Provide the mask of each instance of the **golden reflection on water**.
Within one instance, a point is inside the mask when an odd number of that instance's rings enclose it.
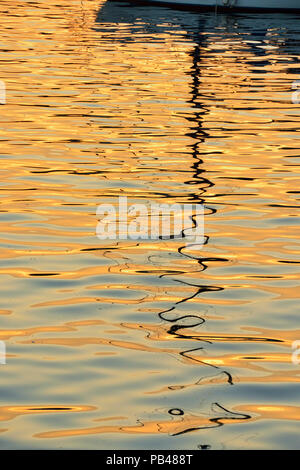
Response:
[[[0,412],[0,421],[7,421],[24,414],[30,414],[51,413],[55,412],[56,413],[60,412],[64,413],[69,412],[81,412],[86,411],[93,410],[93,407],[81,406],[73,406],[51,405],[45,405],[47,406],[39,405],[32,406],[6,406],[1,407]]]
[[[219,413],[223,411],[223,415],[213,418],[197,416],[189,416],[178,419],[161,422],[141,422],[135,426],[101,426],[85,429],[78,429],[40,433],[35,436],[41,438],[56,438],[67,437],[90,434],[111,433],[157,434],[169,434],[176,436],[187,431],[194,432],[211,428],[221,427],[226,421],[226,424],[234,424],[238,421],[242,422],[242,420],[248,419],[250,415],[235,412],[229,413],[221,407],[219,407]],[[300,420],[300,407],[295,407],[265,406],[253,405],[249,407],[252,412],[256,414],[256,417],[252,417],[250,421],[256,421],[262,419],[283,419]],[[250,411],[244,405],[244,411]],[[217,403],[214,408],[218,408]],[[121,419],[116,417],[111,419]]]
[[[292,342],[300,338],[297,316],[298,278],[297,182],[299,106],[291,101],[293,81],[299,78],[299,35],[296,17],[289,15],[219,15],[126,5],[102,0],[47,0],[27,1],[1,0],[1,78],[7,85],[7,104],[1,108],[0,127],[2,169],[0,193],[2,230],[0,235],[1,317],[0,337],[7,345],[7,365],[1,365],[0,419],[7,426],[1,430],[0,448],[110,448],[113,433],[113,448],[197,448],[205,442],[213,448],[293,448],[299,416],[298,397],[299,367],[291,362]],[[131,202],[146,200],[171,203],[204,202],[206,245],[198,252],[191,253],[179,240],[152,242],[119,241],[103,243],[95,237],[97,205],[125,194]],[[284,421],[284,431],[273,425]]]

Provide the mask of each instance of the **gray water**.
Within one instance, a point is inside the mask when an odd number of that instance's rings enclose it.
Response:
[[[1,106],[0,125],[1,151],[1,282],[0,337],[7,349],[6,365],[0,364],[0,445],[2,449],[198,449],[299,449],[299,365],[292,362],[292,343],[300,338],[298,318],[298,217],[299,107],[295,81],[299,79],[299,16],[287,14],[217,14],[103,1],[47,0],[27,1],[1,0],[0,79],[6,83],[6,105]],[[172,204],[196,203],[205,205],[205,245],[198,251],[189,252],[182,239],[150,241],[118,240],[102,242],[96,237],[97,207],[122,195],[132,202],[149,201]]]

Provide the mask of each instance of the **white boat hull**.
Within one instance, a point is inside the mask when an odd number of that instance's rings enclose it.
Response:
[[[184,6],[199,7],[208,7],[212,8],[219,7],[226,7],[232,9],[259,9],[275,11],[282,10],[296,10],[300,11],[300,0],[147,0],[147,3],[154,3],[180,5]],[[139,3],[138,0],[133,0],[137,3]]]

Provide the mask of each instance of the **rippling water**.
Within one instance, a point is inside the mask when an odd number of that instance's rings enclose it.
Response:
[[[292,342],[300,338],[298,318],[297,199],[297,166],[299,158],[299,105],[293,101],[293,82],[300,78],[299,48],[300,44],[299,17],[286,14],[228,14],[200,13],[93,0],[1,0],[0,78],[7,86],[7,104],[1,107],[0,127],[1,149],[1,322],[0,339],[7,344],[7,365],[0,365],[0,448],[212,449],[299,448],[299,367],[291,362]],[[149,242],[120,241],[103,244],[96,236],[96,206],[122,194],[131,199],[173,203],[205,203],[205,245],[199,252],[188,253],[180,240]]]

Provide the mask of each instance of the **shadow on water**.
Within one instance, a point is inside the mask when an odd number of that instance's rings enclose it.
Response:
[[[184,182],[192,187],[188,198],[191,202],[205,204],[207,215],[214,215],[217,211],[216,207],[209,207],[210,199],[206,199],[206,192],[215,185],[206,174],[204,157],[201,153],[201,144],[211,137],[209,132],[202,127],[203,119],[210,113],[210,109],[203,102],[203,95],[201,90],[202,50],[207,44],[207,39],[203,32],[217,22],[226,34],[244,34],[247,41],[247,46],[257,58],[255,65],[260,64],[267,60],[265,50],[254,47],[255,42],[262,39],[268,39],[268,20],[270,25],[282,20],[280,15],[270,14],[269,19],[256,17],[256,26],[254,31],[249,16],[245,17],[241,14],[229,15],[223,14],[216,16],[210,14],[170,10],[166,8],[128,5],[108,1],[99,14],[98,19],[101,23],[105,21],[118,24],[124,22],[132,26],[132,38],[127,32],[123,38],[121,30],[117,41],[138,41],[138,33],[151,33],[155,42],[155,33],[162,33],[163,28],[168,28],[170,23],[178,25],[178,29],[182,29],[186,32],[188,40],[193,44],[190,54],[191,65],[189,73],[191,79],[189,104],[193,111],[187,118],[190,129],[186,136],[190,137],[194,142],[190,147],[193,163],[190,168],[191,177]],[[169,313],[175,314],[178,306],[206,292],[225,290],[220,286],[189,283],[178,279],[172,279],[176,282],[196,288],[194,293],[177,301],[168,309],[161,311],[158,315],[161,320],[171,323],[168,333],[178,339],[200,341],[202,346],[182,351],[178,353],[183,357],[207,367],[215,370],[218,375],[223,373],[228,384],[234,385],[233,377],[228,370],[192,356],[194,352],[205,349],[203,343],[211,343],[211,341],[191,334],[184,334],[184,330],[203,325],[206,319],[198,315],[182,315],[170,318]],[[218,427],[223,425],[221,419],[235,419],[244,420],[251,419],[250,415],[229,411],[218,403],[212,403],[210,407],[228,414],[225,418],[221,415],[210,419],[210,426],[198,427],[188,427],[173,435],[177,435],[210,427]],[[199,272],[207,269],[209,262],[228,262],[228,258],[220,257],[193,256],[187,253],[184,245],[177,250],[181,255],[197,261],[199,265]],[[271,43],[279,44],[283,54],[287,52],[291,53],[292,48],[298,45],[290,38],[282,37],[282,33],[271,37]],[[168,413],[176,415],[183,415],[184,411],[180,408],[171,408]],[[278,341],[262,337],[260,341],[271,342]],[[205,244],[209,244],[209,236],[206,236]],[[199,384],[205,377],[201,377],[195,384]],[[158,277],[173,276],[168,273]],[[217,193],[216,198],[223,195]],[[245,336],[244,340],[252,340]]]
[[[217,14],[99,0],[60,2],[50,1],[46,8],[17,1],[11,14],[8,0],[0,2],[3,19],[2,30],[6,44],[0,55],[9,94],[1,125],[3,170],[1,185],[2,223],[1,254],[2,295],[0,340],[7,341],[8,365],[1,368],[1,447],[68,448],[189,448],[291,448],[297,439],[299,368],[291,362],[292,344],[299,336],[296,212],[299,110],[292,99],[292,84],[299,76],[299,30],[297,16],[285,14]],[[122,194],[132,201],[205,204],[205,245],[201,251],[191,250],[183,236],[172,235],[171,240],[111,240],[101,243],[95,234],[97,204],[117,199]]]

